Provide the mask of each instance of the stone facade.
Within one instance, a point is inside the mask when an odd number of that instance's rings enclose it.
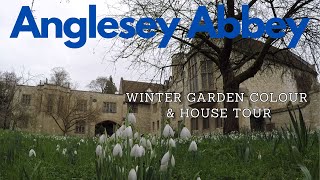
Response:
[[[218,118],[200,118],[180,117],[180,109],[203,108],[223,108],[223,103],[191,103],[187,101],[186,97],[188,93],[219,93],[223,92],[223,84],[217,68],[212,62],[208,61],[202,56],[198,55],[190,57],[188,54],[177,54],[172,57],[172,76],[168,79],[164,85],[141,82],[121,80],[119,90],[119,94],[104,94],[95,92],[70,90],[70,88],[63,87],[47,84],[43,84],[36,86],[20,86],[15,96],[16,101],[29,101],[26,107],[27,111],[31,113],[33,118],[26,124],[19,126],[23,129],[27,131],[52,134],[63,134],[56,121],[47,112],[48,106],[52,105],[53,111],[57,111],[57,104],[47,99],[48,95],[54,95],[54,102],[57,102],[61,94],[75,96],[72,101],[75,102],[80,99],[84,102],[86,109],[94,109],[98,110],[96,117],[87,120],[80,133],[74,130],[67,133],[71,135],[93,136],[99,133],[97,130],[100,126],[106,128],[108,133],[112,133],[116,125],[121,125],[126,118],[128,112],[134,113],[137,119],[137,123],[136,127],[143,133],[160,133],[165,123],[170,122],[171,126],[176,130],[180,129],[182,124],[189,128],[195,134],[209,133],[215,131],[222,131],[224,119]],[[319,83],[316,79],[317,75],[315,68],[292,55],[291,56],[294,71],[282,71],[286,68],[286,64],[281,64],[282,61],[277,60],[278,65],[259,72],[254,77],[247,80],[240,85],[240,92],[245,94],[244,101],[239,103],[239,108],[244,109],[271,108],[272,119],[262,119],[261,129],[266,130],[268,125],[273,125],[276,129],[290,123],[290,118],[287,110],[288,104],[294,109],[301,108],[306,121],[312,128],[320,126],[319,120],[320,116],[319,110],[320,104],[320,98]],[[273,93],[275,97],[282,93],[306,92],[308,95],[308,103],[274,102],[251,102],[248,96],[254,92],[261,93]],[[129,102],[126,93],[156,93],[159,92],[181,93],[182,102],[175,103],[153,102]],[[254,129],[253,125],[256,120],[250,117],[246,118],[240,115],[239,122],[241,129]],[[167,118],[166,114],[170,107],[176,115],[172,118]],[[233,56],[237,56],[240,52],[234,52]]]
[[[52,109],[52,112],[58,112],[58,106],[59,97],[63,96],[72,95],[72,99],[71,100],[73,104],[78,100],[84,100],[86,109],[97,109],[102,112],[98,112],[98,116],[94,119],[90,119],[86,120],[85,127],[83,132],[77,134],[82,135],[95,136],[95,125],[105,121],[110,121],[116,124],[121,124],[126,116],[126,104],[123,103],[124,99],[123,95],[105,94],[93,92],[83,91],[75,91],[68,88],[54,85],[46,84],[35,86],[18,86],[18,92],[15,97],[16,101],[21,101],[23,104],[23,97],[30,96],[30,102],[25,105],[29,113],[34,117],[29,120],[27,131],[51,134],[63,134],[63,133],[55,121],[52,117],[48,112],[48,109]],[[115,103],[115,112],[109,112],[103,111],[104,103]],[[75,134],[75,131],[72,131],[66,134],[72,135]],[[53,97],[52,100],[49,100],[49,96]],[[63,125],[60,119],[59,124]]]
[[[281,60],[275,60],[276,65],[271,66],[262,71],[258,72],[254,77],[247,80],[240,84],[240,93],[245,93],[244,101],[239,103],[239,108],[258,109],[271,109],[271,119],[265,117],[262,121],[261,128],[266,131],[269,125],[273,128],[278,128],[290,123],[290,117],[287,109],[289,101],[281,102],[251,102],[248,96],[253,93],[272,93],[274,97],[278,97],[282,93],[288,94],[291,93],[298,93],[302,92],[307,94],[308,103],[293,102],[292,105],[296,111],[298,106],[302,109],[305,120],[310,127],[314,128],[319,126],[320,113],[315,109],[319,107],[319,84],[315,67],[309,64],[289,53],[285,56],[291,58],[292,64],[288,65],[288,60],[284,60],[285,64]],[[217,67],[212,62],[206,61],[206,58],[200,55],[191,57],[187,54],[178,54],[172,57],[173,68],[172,69],[172,76],[168,84],[168,92],[180,92],[184,98],[189,93],[197,92],[202,93],[223,93],[223,83]],[[209,118],[209,121],[201,117],[195,118],[180,118],[175,117],[172,124],[176,129],[182,120],[185,125],[195,133],[206,133],[214,131],[222,131],[223,120],[219,118]],[[223,108],[223,103],[190,103],[185,100],[181,103],[173,103],[168,106],[176,113],[182,108],[198,108]],[[239,118],[240,129],[252,129],[254,119],[241,116]],[[234,58],[241,57],[240,52],[233,52]],[[212,70],[207,70],[209,66]],[[248,67],[243,67],[240,71]]]
[[[309,92],[309,99],[308,103],[301,104],[297,104],[296,106],[291,107],[291,109],[295,111],[296,114],[298,114],[298,108],[300,108],[302,112],[305,121],[308,127],[311,127],[312,129],[316,128],[319,129],[320,127],[320,115],[319,111],[320,103],[320,85],[319,83],[314,87],[313,91]],[[276,127],[278,128],[286,126],[290,124],[290,118],[289,113],[288,113],[286,108],[276,110],[273,114],[272,121],[276,121]]]

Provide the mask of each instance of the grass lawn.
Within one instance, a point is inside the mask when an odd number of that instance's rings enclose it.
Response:
[[[145,155],[140,159],[127,155],[131,149],[126,148],[126,141],[117,140],[117,142],[121,141],[123,146],[123,157],[114,157],[113,152],[114,140],[107,140],[103,145],[105,154],[102,160],[104,163],[102,170],[105,175],[103,179],[127,179],[129,171],[138,165],[142,169],[154,169],[152,179],[195,179],[198,177],[205,179],[302,179],[308,176],[307,172],[312,175],[318,173],[319,175],[319,140],[316,132],[312,133],[308,136],[308,146],[303,153],[295,151],[289,148],[293,144],[288,144],[289,142],[294,143],[294,139],[288,140],[280,135],[279,131],[271,133],[263,133],[233,134],[228,136],[215,134],[199,137],[192,137],[188,140],[175,139],[176,143],[176,147],[169,146],[166,138],[157,139],[149,137],[151,143],[152,139],[152,152],[145,147]],[[99,158],[96,154],[97,145],[102,143],[98,138],[93,138],[83,139],[74,137],[48,136],[0,130],[0,179],[99,179],[99,174],[97,171]],[[175,161],[174,168],[171,164],[166,172],[159,172],[162,158],[169,148],[174,157]],[[197,144],[197,152],[192,152],[188,151],[190,143],[193,139]],[[29,157],[29,152],[32,148],[37,155]],[[141,139],[133,139],[133,144],[138,143],[141,145]],[[137,178],[148,179],[152,177],[147,175],[139,176]],[[306,167],[307,171],[301,171],[302,167]]]

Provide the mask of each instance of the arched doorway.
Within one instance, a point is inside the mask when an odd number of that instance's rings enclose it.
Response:
[[[113,134],[116,127],[117,123],[107,120],[109,121],[104,121],[99,123],[95,125],[95,133],[96,135],[100,135],[104,133],[106,131],[109,137],[110,136]]]

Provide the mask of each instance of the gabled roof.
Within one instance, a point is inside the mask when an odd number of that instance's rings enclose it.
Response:
[[[269,50],[269,52],[265,58],[266,62],[267,62],[274,65],[280,65],[310,73],[315,76],[319,75],[318,74],[316,69],[314,65],[311,65],[311,64],[292,52],[288,49],[282,50],[276,47],[272,46]],[[259,53],[262,49],[265,43],[258,40],[257,40],[249,38],[243,38],[239,36],[233,39],[233,50],[245,55],[250,56],[255,53]],[[191,56],[195,55],[195,49],[191,49],[187,54]],[[215,39],[212,41],[215,43],[220,42],[219,40]]]
[[[131,93],[148,93],[152,92],[155,93],[160,92],[164,92],[165,90],[165,86],[161,84],[150,83],[144,82],[133,81],[123,80],[123,78],[121,78],[120,86],[119,90],[120,94]],[[131,102],[131,103],[150,104],[150,103]],[[128,102],[129,102],[127,96],[125,96],[125,101]],[[140,99],[140,95],[139,96],[138,94],[137,99]]]
[[[287,66],[287,67],[297,69],[303,71],[308,72],[316,76],[318,75],[318,74],[314,66],[313,66],[306,61],[289,50],[288,49],[282,50],[276,47],[272,46],[269,50],[269,53],[265,58],[267,61]],[[236,38],[234,41],[234,50],[240,52],[249,56],[252,54],[260,52],[264,45],[264,43],[260,41],[252,39],[240,38]]]
[[[150,91],[150,90],[155,93],[157,92],[164,91],[164,85],[160,84],[150,83],[146,82],[130,81],[121,79],[120,86],[120,94],[131,93],[140,93]]]

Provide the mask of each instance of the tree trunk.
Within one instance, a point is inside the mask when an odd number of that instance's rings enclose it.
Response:
[[[67,124],[64,124],[63,135],[66,136],[67,136],[68,129],[67,126],[68,128]]]
[[[5,111],[4,120],[4,125],[3,129],[9,129],[10,125],[8,124],[11,124],[7,122],[9,122],[9,119],[7,114]]]
[[[11,121],[13,122],[12,125],[11,130],[14,131],[15,131],[15,129],[17,125],[17,121],[15,120]]]
[[[227,110],[227,117],[224,121],[223,133],[226,134],[228,134],[232,132],[239,132],[239,120],[240,119],[236,118],[236,113],[234,110],[234,108],[238,108],[238,102],[228,102],[224,101],[224,106]],[[224,83],[224,93],[233,93],[235,96],[235,93],[239,93],[239,84],[237,84],[230,82],[232,83]],[[229,84],[231,85],[227,86],[225,86]],[[232,99],[235,100],[235,98]]]

